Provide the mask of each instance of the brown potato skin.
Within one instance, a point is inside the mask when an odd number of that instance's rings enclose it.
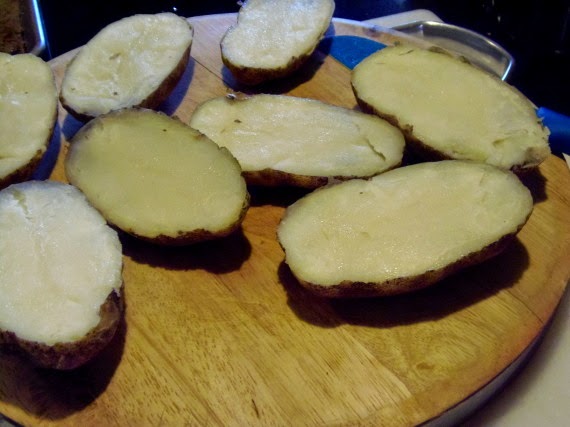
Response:
[[[256,185],[269,187],[284,186],[293,186],[308,189],[316,189],[335,182],[345,181],[352,179],[363,179],[372,178],[374,175],[366,177],[358,176],[315,176],[295,174],[273,169],[265,169],[257,171],[244,171],[243,175],[246,181],[250,185]],[[399,164],[391,169],[401,166]],[[387,169],[381,173],[387,172],[389,169]]]
[[[148,97],[139,104],[138,107],[143,108],[155,109],[160,106],[160,104],[166,100],[177,85],[185,71],[189,62],[191,50],[191,44],[183,54],[180,61],[174,69],[159,86],[155,91],[148,95]]]
[[[246,181],[250,185],[255,185],[271,187],[290,185],[310,189],[314,189],[325,185],[332,179],[329,177],[315,176],[311,176],[294,174],[272,169],[262,169],[264,170],[252,171],[244,171],[243,175]]]
[[[151,93],[139,104],[128,107],[121,108],[121,109],[130,108],[141,108],[156,109],[163,102],[167,99],[177,85],[185,71],[189,62],[191,49],[191,43],[182,56],[178,64],[159,86]],[[82,122],[86,122],[94,118],[94,116],[76,111],[67,103],[65,97],[60,93],[59,100],[64,109],[70,113],[73,117]],[[70,65],[76,57],[74,57],[68,65]]]
[[[100,322],[84,337],[77,341],[56,344],[52,345],[20,339],[13,332],[0,330],[0,345],[8,349],[19,353],[26,357],[34,364],[40,367],[58,370],[70,370],[78,368],[91,360],[104,348],[110,343],[122,319],[124,311],[123,291],[121,286],[119,292],[112,291],[100,308]]]
[[[498,255],[510,245],[524,224],[514,232],[506,235],[477,252],[469,254],[458,260],[439,269],[430,270],[415,276],[397,278],[383,282],[373,283],[343,281],[333,286],[324,286],[305,281],[299,278],[291,271],[301,285],[317,296],[328,298],[354,298],[391,296],[408,293],[432,286],[445,278],[466,268],[483,262]]]
[[[288,76],[296,71],[307,61],[314,51],[314,48],[311,51],[303,55],[296,57],[292,57],[286,65],[282,67],[273,69],[267,68],[252,68],[232,63],[226,56],[222,49],[222,60],[224,64],[230,71],[237,81],[245,85],[250,86],[258,85],[267,81],[281,79]]]
[[[7,175],[3,177],[0,177],[0,190],[5,188],[13,184],[23,182],[29,179],[43,158],[46,151],[46,149],[42,150],[37,150],[36,154],[24,165],[18,169]],[[45,146],[46,148],[51,138],[51,132],[49,137],[46,142]]]

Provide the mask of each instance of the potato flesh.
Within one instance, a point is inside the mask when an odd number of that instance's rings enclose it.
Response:
[[[24,166],[39,153],[45,152],[56,119],[57,93],[53,75],[48,65],[39,58],[29,54],[25,54],[12,56],[4,53],[0,53],[0,177],[4,177]]]
[[[126,110],[122,112],[100,117],[91,122],[75,136],[65,165],[68,178],[84,192],[92,204],[102,212],[109,221],[125,231],[134,231],[143,236],[153,238],[162,235],[175,237],[181,233],[201,229],[216,232],[223,229],[238,219],[247,197],[247,191],[238,163],[227,150],[223,150],[204,136],[180,122],[165,115],[146,110]]]
[[[353,73],[352,82],[357,98],[372,106],[382,117],[391,116],[397,120],[401,128],[410,128],[415,138],[451,158],[481,161],[510,170],[514,166],[533,167],[542,162],[549,154],[547,142],[548,132],[537,119],[534,107],[523,95],[498,79],[470,65],[457,60],[445,54],[403,46],[385,49],[367,58],[356,67]]]
[[[122,255],[120,242],[115,231],[108,227],[101,215],[89,204],[79,190],[69,185],[52,182],[29,181],[25,183],[13,185],[0,192],[0,305],[0,329],[13,332],[21,339],[52,345],[61,342],[73,342],[83,337],[100,322],[99,309],[110,293],[119,291],[121,284]]]
[[[93,117],[115,110],[139,105],[160,86],[180,62],[192,43],[193,31],[186,20],[170,13],[164,13],[153,15],[135,15],[115,22],[106,27],[84,46],[67,68],[61,88],[61,98],[76,112]]]
[[[371,176],[397,166],[402,160],[404,141],[402,133],[390,124],[376,117],[312,100],[284,96],[258,95],[244,99],[234,99],[230,97],[215,98],[201,105],[193,114],[190,125],[207,135],[219,145],[228,148],[238,160],[244,171],[257,171],[268,169],[309,176],[362,177]]]
[[[222,41],[222,51],[224,56],[234,64],[254,68],[262,68],[266,69],[283,67],[294,58],[312,51],[329,25],[334,9],[334,2],[329,0],[292,0],[288,1],[274,0],[248,0],[242,7],[239,13],[238,24],[230,29]]]
[[[530,193],[513,174],[489,165],[459,161],[442,161],[399,168],[366,181],[353,180],[312,193],[289,207],[279,227],[278,236],[286,254],[286,261],[296,276],[307,282],[325,286],[337,285],[342,282],[380,283],[400,278],[411,277],[444,267],[499,240],[503,236],[515,232],[526,220],[532,209],[533,203]]]

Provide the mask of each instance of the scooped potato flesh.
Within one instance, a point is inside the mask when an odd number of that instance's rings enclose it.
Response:
[[[207,135],[219,145],[228,148],[238,160],[244,171],[257,171],[268,169],[301,175],[332,177],[368,177],[392,168],[400,164],[403,155],[404,141],[402,133],[392,125],[374,116],[308,99],[271,95],[257,95],[247,98],[221,97],[210,100],[198,107],[191,118],[190,125]]]
[[[267,69],[283,67],[296,57],[312,52],[322,35],[328,27],[334,10],[334,2],[330,0],[292,0],[288,1],[272,0],[247,0],[240,10],[237,25],[231,28],[223,38],[221,47],[223,55],[234,64],[246,67]]]
[[[362,61],[353,71],[352,84],[357,98],[372,107],[374,111],[383,117],[393,117],[401,128],[408,129],[414,137],[450,158],[481,161],[510,170],[514,166],[533,167],[540,163],[549,155],[548,130],[543,127],[536,115],[535,108],[527,98],[506,83],[483,71],[443,53],[403,46],[385,48]]]
[[[74,186],[48,181],[30,181],[10,186],[0,192],[0,317],[0,329],[15,333],[18,338],[50,345],[57,343],[73,342],[82,338],[100,322],[99,309],[112,292],[119,292],[121,285],[122,254],[119,240],[115,231],[108,227],[104,219],[87,201],[82,193]]]
[[[38,154],[43,154],[46,150],[57,116],[57,91],[53,75],[49,65],[39,58],[31,54],[11,55],[4,53],[0,53],[0,178],[6,176],[27,164]]]
[[[440,269],[470,254],[477,252],[508,234],[516,232],[526,221],[532,210],[533,202],[529,191],[512,173],[481,163],[457,161],[444,161],[414,165],[392,170],[369,180],[353,180],[313,192],[289,207],[278,229],[278,237],[285,251],[287,263],[297,277],[306,282],[323,286],[333,286],[344,282],[381,283],[396,279],[416,276],[431,270]]]
[[[224,229],[239,219],[248,197],[247,190],[238,162],[227,150],[221,148],[199,132],[168,116],[148,110],[133,109],[102,116],[88,123],[74,138],[65,163],[67,178],[85,193],[90,202],[113,224],[126,231],[132,231],[145,237],[153,238],[161,235],[175,237],[182,233],[203,229],[214,233]]]
[[[163,83],[188,52],[193,39],[193,30],[185,19],[171,13],[162,13],[154,15],[136,15],[125,18],[108,25],[86,44],[67,67],[62,84],[61,97],[65,103],[78,113],[93,117],[123,108],[138,106]]]

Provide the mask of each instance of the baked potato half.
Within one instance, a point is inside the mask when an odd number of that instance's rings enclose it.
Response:
[[[29,181],[9,186],[0,192],[0,306],[0,344],[24,354],[39,366],[64,370],[76,368],[92,359],[111,341],[123,316],[122,285],[122,249],[116,232],[108,226],[103,218],[88,202],[78,189],[70,185],[48,181]]]
[[[310,56],[329,27],[335,7],[334,0],[248,0],[243,2],[238,15],[237,23],[228,29],[221,41],[221,54],[223,62],[239,82],[249,85],[254,85],[288,76],[302,66]]]
[[[166,99],[178,83],[188,64],[193,37],[193,28],[185,19],[172,13],[162,13],[153,15],[140,14],[121,19],[105,27],[80,49],[78,53],[68,65],[65,71],[60,92],[61,104],[75,117],[83,121],[109,112],[129,107],[156,108]]]
[[[327,297],[357,297],[399,294],[424,288],[463,268],[483,261],[497,254],[504,249],[526,222],[533,209],[533,201],[530,192],[512,172],[482,163],[453,160],[421,163],[396,169],[368,180],[353,180],[317,190],[299,200],[288,208],[278,228],[278,239],[285,252],[285,261],[299,282],[315,293]]]
[[[57,90],[53,74],[48,64],[41,59],[31,54],[10,55],[0,52],[0,188],[4,188],[13,183],[24,181],[30,178],[43,157],[49,144],[57,118]]]
[[[291,185],[307,188],[314,188],[324,185],[333,180],[344,180],[359,177],[369,177],[401,165],[405,141],[401,132],[387,122],[375,116],[327,104],[316,100],[277,95],[256,95],[249,97],[231,95],[212,99],[202,104],[194,111],[189,124],[232,153],[240,163],[247,183],[266,186]]]
[[[128,109],[101,116],[87,123],[73,138],[65,160],[65,170],[68,180],[84,192],[87,198],[111,224],[134,236],[155,243],[167,245],[183,245],[225,236],[238,229],[249,206],[249,194],[238,162],[227,149],[221,148],[204,135],[179,121],[164,114],[144,109]]]
[[[363,110],[374,113],[398,126],[405,133],[410,149],[427,160],[456,159],[480,161],[517,172],[522,172],[534,168],[547,158],[550,153],[548,142],[548,131],[537,116],[534,105],[520,92],[498,78],[474,66],[444,52],[401,45],[383,49],[365,59],[353,70],[352,85],[359,104]]]

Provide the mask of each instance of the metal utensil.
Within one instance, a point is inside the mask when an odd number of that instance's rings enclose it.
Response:
[[[392,28],[409,35],[427,40],[438,46],[450,51],[454,52],[466,58],[472,63],[506,80],[514,65],[514,57],[496,42],[473,31],[460,27],[442,22],[432,21],[417,21],[406,24],[405,23]]]

